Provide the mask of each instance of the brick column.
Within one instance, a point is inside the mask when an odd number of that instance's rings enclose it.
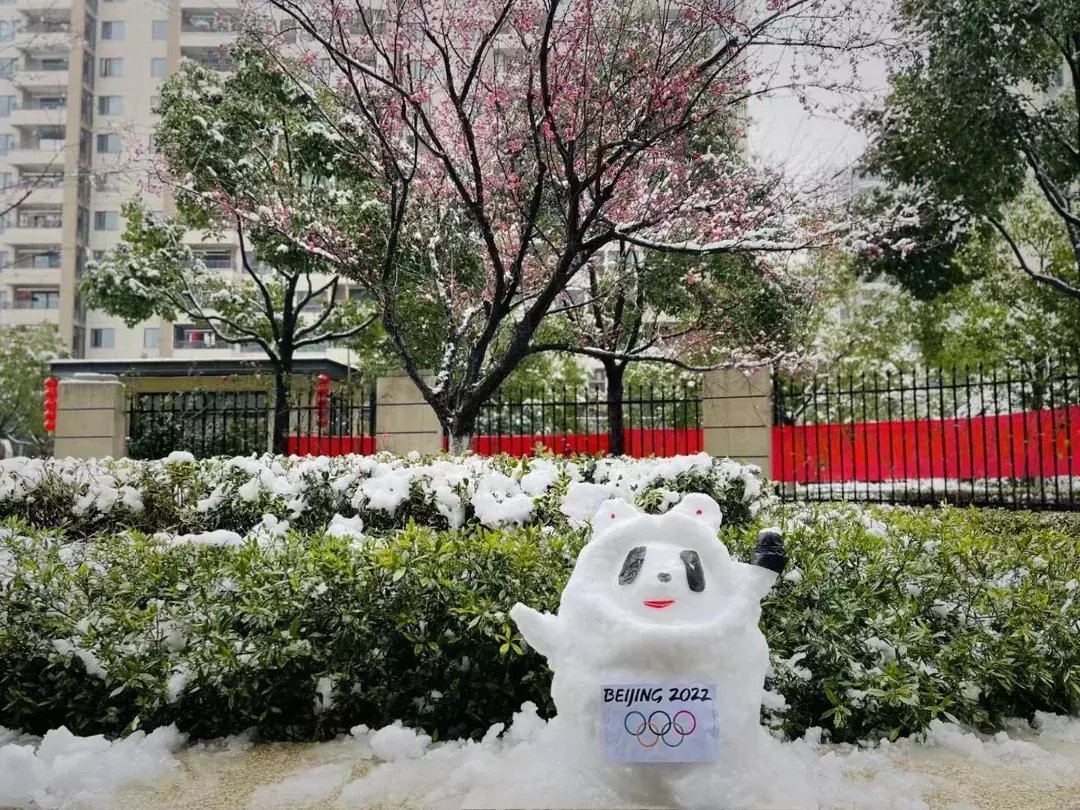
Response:
[[[403,454],[414,450],[423,454],[436,454],[442,450],[442,430],[434,410],[425,402],[419,390],[410,377],[403,373],[378,379],[376,386],[376,425],[375,429],[377,449]]]
[[[120,459],[127,454],[124,387],[116,377],[105,375],[61,379],[58,390],[56,428],[54,439],[54,457],[97,458],[108,456]]]
[[[771,434],[773,410],[772,395],[772,374],[767,368],[750,375],[736,369],[725,369],[707,373],[704,383],[702,422],[704,429],[704,450],[712,455],[754,464],[761,467],[766,476],[770,475],[771,457]]]

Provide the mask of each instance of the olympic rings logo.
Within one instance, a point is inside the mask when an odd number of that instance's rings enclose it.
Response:
[[[662,742],[667,747],[678,748],[686,738],[695,732],[697,724],[696,716],[688,710],[683,709],[675,713],[673,717],[663,710],[653,711],[647,718],[641,711],[631,710],[624,716],[624,728],[627,733],[637,739],[638,744],[645,748],[651,748]],[[636,716],[636,720],[631,721]]]

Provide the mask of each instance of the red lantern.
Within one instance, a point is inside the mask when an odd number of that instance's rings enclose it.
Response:
[[[46,432],[50,433],[54,432],[56,424],[58,389],[59,381],[55,378],[50,377],[45,379],[44,388],[44,412],[43,425]]]
[[[319,374],[316,379],[315,394],[315,403],[318,423],[321,429],[329,425],[330,381],[327,374]]]

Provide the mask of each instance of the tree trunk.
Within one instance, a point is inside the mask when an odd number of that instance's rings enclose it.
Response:
[[[478,413],[459,410],[447,419],[439,419],[443,425],[444,433],[448,438],[448,452],[455,455],[467,452],[472,448],[472,440]]]
[[[455,435],[451,433],[448,439],[448,451],[450,454],[457,455],[467,452],[471,449],[471,441],[472,437],[469,435]]]
[[[623,455],[625,451],[625,434],[623,414],[624,382],[625,364],[612,360],[604,360],[603,365],[605,370],[607,385],[607,409],[609,440],[609,452],[613,455]]]
[[[288,438],[290,430],[290,408],[289,395],[292,379],[291,357],[275,365],[275,378],[273,412],[272,452],[276,454],[286,454],[288,447]]]

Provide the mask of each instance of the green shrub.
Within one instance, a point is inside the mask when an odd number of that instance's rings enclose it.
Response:
[[[549,675],[542,658],[525,648],[506,612],[517,601],[552,611],[585,537],[583,530],[542,528],[437,530],[414,523],[358,541],[281,529],[270,521],[238,547],[213,547],[135,533],[102,534],[83,541],[11,521],[0,535],[0,724],[39,733],[62,724],[79,733],[116,733],[173,722],[198,737],[220,736],[256,725],[266,738],[323,738],[362,722],[375,727],[397,718],[445,736],[478,735],[530,700],[550,712]],[[767,721],[791,736],[821,725],[838,741],[912,733],[937,716],[988,728],[1035,711],[1080,712],[1080,608],[1074,600],[1080,575],[1080,540],[1075,532],[1054,527],[1052,518],[949,509],[821,508],[785,508],[770,516],[784,528],[792,563],[764,606],[763,625],[773,653],[775,690],[770,705],[786,699],[787,709],[766,711]],[[757,526],[727,528],[722,538],[745,560]]]

